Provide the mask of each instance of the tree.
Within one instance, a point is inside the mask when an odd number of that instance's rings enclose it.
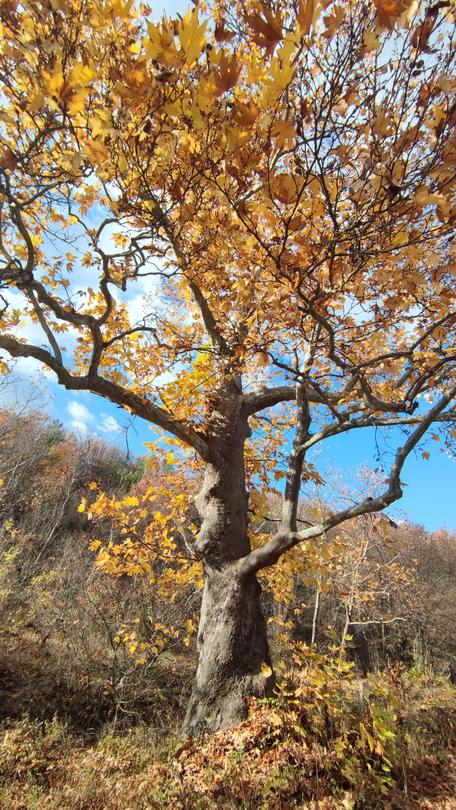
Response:
[[[66,389],[92,391],[150,422],[204,465],[204,483],[196,501],[200,522],[191,553],[203,565],[205,582],[198,641],[199,663],[186,721],[187,730],[224,727],[244,714],[246,694],[264,694],[271,682],[269,652],[256,575],[292,548],[356,516],[384,509],[402,496],[402,465],[432,425],[454,420],[454,267],[456,131],[454,1],[418,4],[407,0],[277,0],[273,3],[215,0],[212,10],[190,8],[185,16],[153,22],[146,6],[137,7],[129,0],[44,0],[30,4],[2,3],[1,216],[1,271],[4,284],[1,347],[9,356],[33,358],[48,367]],[[387,430],[401,425],[404,435],[379,493],[303,527],[296,519],[301,483],[319,474],[305,460],[309,449],[337,434],[372,427]],[[249,493],[267,482],[290,441],[282,517],[277,531],[256,548],[251,547]],[[128,292],[149,289],[141,317],[129,316]],[[21,337],[20,325],[25,317],[43,332],[35,343]]]

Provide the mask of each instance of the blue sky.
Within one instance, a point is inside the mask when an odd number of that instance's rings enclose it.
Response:
[[[132,420],[129,415],[113,404],[87,392],[67,392],[57,384],[52,374],[43,371],[32,361],[25,361],[18,364],[17,369],[25,380],[39,379],[49,413],[81,437],[93,432],[126,449],[125,430],[128,426],[128,445],[134,455],[144,454],[144,442],[153,440],[154,435],[147,423],[139,419]],[[424,448],[431,453],[429,460],[424,460],[421,454],[423,446],[407,460],[402,478],[405,484],[403,499],[388,512],[405,517],[432,530],[444,527],[456,530],[455,462],[442,452],[439,444],[428,438]],[[378,467],[376,438],[374,430],[361,430],[333,438],[316,450],[311,459],[321,474],[333,477],[338,473],[345,482],[355,481],[357,470],[363,465],[368,465],[373,469]],[[177,12],[184,13],[188,3],[174,0],[171,2],[153,4],[154,16],[158,18],[163,10],[171,16]],[[128,294],[128,304],[138,314],[147,289],[136,284]],[[390,449],[396,447],[400,442],[400,431],[390,433]],[[383,461],[387,464],[391,459],[384,441]],[[31,328],[29,336],[42,344],[42,338],[34,334],[35,328]]]
[[[167,2],[151,2],[153,17],[159,18],[163,12],[171,17],[177,13],[184,14],[188,7],[194,8],[194,5],[180,0],[170,0]]]

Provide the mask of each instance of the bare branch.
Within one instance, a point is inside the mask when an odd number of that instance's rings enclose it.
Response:
[[[214,346],[218,348],[222,354],[229,355],[230,351],[225,339],[221,332],[206,298],[196,280],[190,276],[188,280],[193,297],[200,311],[203,322],[207,332]],[[155,205],[155,215],[169,239],[173,247],[175,254],[182,264],[184,269],[188,272],[190,271],[189,263],[186,257],[179,239],[175,235],[174,230],[170,221],[164,210],[160,207],[156,199],[153,197]]]
[[[328,516],[325,520],[313,526],[298,532],[286,532],[280,531],[263,546],[251,552],[239,561],[239,570],[242,575],[247,575],[274,564],[282,554],[305,540],[319,536],[334,527],[352,518],[368,513],[380,511],[401,498],[403,493],[400,478],[401,472],[406,459],[424,435],[429,427],[443,412],[456,395],[456,385],[442,396],[434,406],[421,419],[404,444],[397,450],[394,462],[391,468],[387,489],[380,495],[374,498],[366,498],[354,506]]]
[[[319,431],[308,438],[304,445],[306,451],[320,442],[328,438],[351,430],[370,427],[383,427],[408,426],[418,424],[422,421],[422,416],[417,415],[413,416],[405,416],[381,417],[372,415],[348,420],[343,423],[337,422],[323,428]],[[436,416],[434,422],[456,422],[456,411],[451,410]]]
[[[403,617],[395,617],[390,619],[376,620],[354,621],[349,621],[349,626],[362,626],[374,624],[379,624],[384,625],[393,623],[399,621],[404,622],[409,621]]]

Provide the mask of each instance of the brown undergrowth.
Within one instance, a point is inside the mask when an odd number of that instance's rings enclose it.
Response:
[[[279,689],[274,699],[251,703],[249,718],[236,727],[201,739],[182,740],[171,719],[166,729],[144,724],[122,731],[111,724],[91,740],[57,718],[45,720],[27,718],[4,721],[1,730],[0,757],[0,806],[6,810],[126,810],[165,810],[220,810],[289,810],[293,808],[359,810],[365,808],[444,810],[455,808],[456,690],[444,681],[395,667],[359,682],[347,661],[336,652],[323,656],[304,645],[296,648],[293,668],[281,673]],[[166,697],[162,709],[166,715]]]

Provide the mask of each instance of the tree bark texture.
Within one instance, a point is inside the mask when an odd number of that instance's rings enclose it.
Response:
[[[262,612],[260,597],[261,589],[255,575],[241,580],[228,566],[222,571],[207,569],[206,572],[198,637],[198,650],[199,658],[195,681],[184,725],[184,732],[191,734],[199,734],[205,731],[222,729],[241,721],[247,714],[246,697],[251,696],[261,697],[271,692],[273,679],[272,674],[262,671],[265,666],[270,667],[270,658],[265,619]]]
[[[266,626],[261,607],[261,589],[254,574],[240,576],[237,562],[251,551],[248,536],[248,494],[246,490],[244,460],[244,443],[250,433],[247,418],[240,405],[239,390],[232,385],[213,406],[207,443],[212,454],[206,465],[203,487],[195,503],[201,518],[201,528],[195,544],[195,553],[203,564],[205,580],[198,637],[198,662],[195,682],[184,724],[184,732],[192,734],[225,728],[243,719],[246,714],[246,697],[265,695],[272,686],[272,675],[264,674],[262,668],[271,666]]]

